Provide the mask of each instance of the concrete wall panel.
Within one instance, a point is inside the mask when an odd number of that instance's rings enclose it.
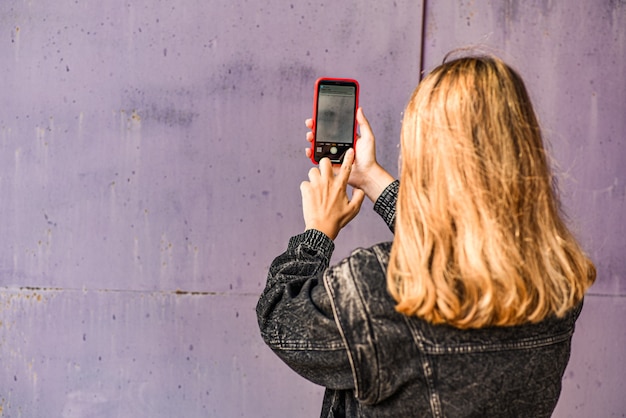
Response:
[[[361,82],[361,101],[380,139],[380,159],[395,171],[401,113],[410,91],[418,81],[422,3],[404,0],[377,5],[354,1],[326,5],[292,1],[114,1],[64,0],[49,2],[10,0],[0,2],[0,237],[0,417],[156,416],[318,416],[322,390],[294,374],[273,355],[260,339],[253,310],[272,258],[284,250],[288,237],[303,230],[299,188],[311,164],[305,157],[304,119],[311,116],[314,80],[320,76],[355,77]],[[390,233],[367,204],[359,220],[350,226],[337,242],[336,259],[355,247],[389,239]]]
[[[560,187],[563,206],[572,228],[598,267],[598,278],[587,299],[574,337],[572,357],[564,378],[562,396],[555,413],[556,417],[623,416],[626,406],[623,393],[626,352],[623,348],[624,333],[623,318],[626,277],[626,231],[622,219],[626,209],[626,119],[624,113],[626,106],[626,4],[622,1],[597,1],[557,2],[536,0],[524,2],[509,1],[467,2],[427,2],[424,44],[425,69],[429,69],[440,63],[447,51],[468,46],[501,56],[518,70],[526,82],[542,125]]]
[[[318,388],[301,379],[295,379],[273,354],[258,342],[254,313],[249,307],[256,299],[252,296],[229,294],[189,294],[161,292],[38,290],[21,289],[0,292],[0,374],[2,378],[0,389],[0,416],[9,417],[215,417],[238,416],[271,417],[286,411],[295,416],[306,416],[308,407],[319,404]],[[272,380],[289,381],[290,389],[298,396],[280,396],[268,382],[268,375]]]
[[[624,192],[625,84],[626,7],[623,1],[585,1],[564,4],[548,1],[426,2],[426,25],[422,44],[423,2],[407,0],[373,4],[353,0],[338,5],[270,0],[265,2],[184,0],[180,2],[63,0],[52,2],[9,0],[0,4],[0,244],[0,417],[211,416],[318,416],[322,390],[292,373],[260,342],[253,309],[271,259],[285,248],[287,238],[303,229],[298,186],[311,164],[304,158],[304,119],[311,115],[313,82],[319,75],[356,77],[362,85],[361,101],[377,135],[380,161],[395,172],[402,110],[419,77],[420,56],[426,71],[439,63],[449,49],[479,43],[510,61],[526,79],[556,159],[566,211],[601,273],[582,315],[556,416],[620,416],[626,408],[621,394],[624,332],[619,320],[624,309]],[[392,238],[366,202],[361,214],[337,239],[336,260],[354,248]]]

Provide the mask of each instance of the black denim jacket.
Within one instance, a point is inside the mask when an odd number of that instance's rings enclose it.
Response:
[[[367,249],[360,249],[334,267],[328,268],[334,245],[322,232],[311,230],[291,238],[286,252],[276,258],[271,265],[266,287],[257,304],[257,316],[263,339],[281,359],[303,377],[326,388],[321,417],[549,417],[556,405],[561,389],[561,380],[570,355],[571,338],[581,305],[561,319],[549,318],[538,324],[471,330],[461,330],[445,325],[433,325],[416,317],[407,317],[394,310],[395,303],[386,290],[386,271],[391,243],[382,243]],[[397,180],[386,189],[373,207],[393,230],[398,185]]]

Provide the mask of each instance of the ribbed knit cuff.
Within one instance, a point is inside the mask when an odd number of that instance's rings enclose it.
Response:
[[[399,180],[396,180],[385,188],[374,204],[374,211],[380,215],[392,231],[394,230],[395,224],[396,206],[399,187]]]
[[[289,239],[288,250],[295,250],[298,246],[303,245],[315,251],[321,252],[329,261],[335,248],[334,242],[325,234],[318,230],[310,229]]]

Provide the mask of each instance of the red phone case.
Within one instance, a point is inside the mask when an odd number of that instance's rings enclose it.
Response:
[[[341,78],[320,77],[316,80],[314,94],[313,117],[313,128],[312,126],[313,140],[311,150],[311,159],[314,164],[319,164],[315,159],[316,137],[317,111],[318,107],[319,85],[324,81],[343,82],[356,85],[354,113],[354,124],[353,131],[354,137],[352,142],[352,146],[354,149],[357,139],[357,125],[356,114],[359,104],[358,105],[359,97],[359,91],[360,87],[358,82],[355,79]]]

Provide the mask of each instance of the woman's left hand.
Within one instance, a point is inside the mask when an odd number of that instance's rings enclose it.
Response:
[[[325,158],[320,161],[318,167],[313,167],[309,172],[309,181],[303,181],[300,186],[303,206],[303,213],[306,229],[315,229],[321,231],[333,240],[337,237],[340,230],[346,225],[358,214],[365,195],[364,191],[354,188],[351,200],[347,193],[348,180],[354,159],[354,150],[350,149],[345,153],[343,162],[337,176],[333,172],[332,164],[329,159]]]

